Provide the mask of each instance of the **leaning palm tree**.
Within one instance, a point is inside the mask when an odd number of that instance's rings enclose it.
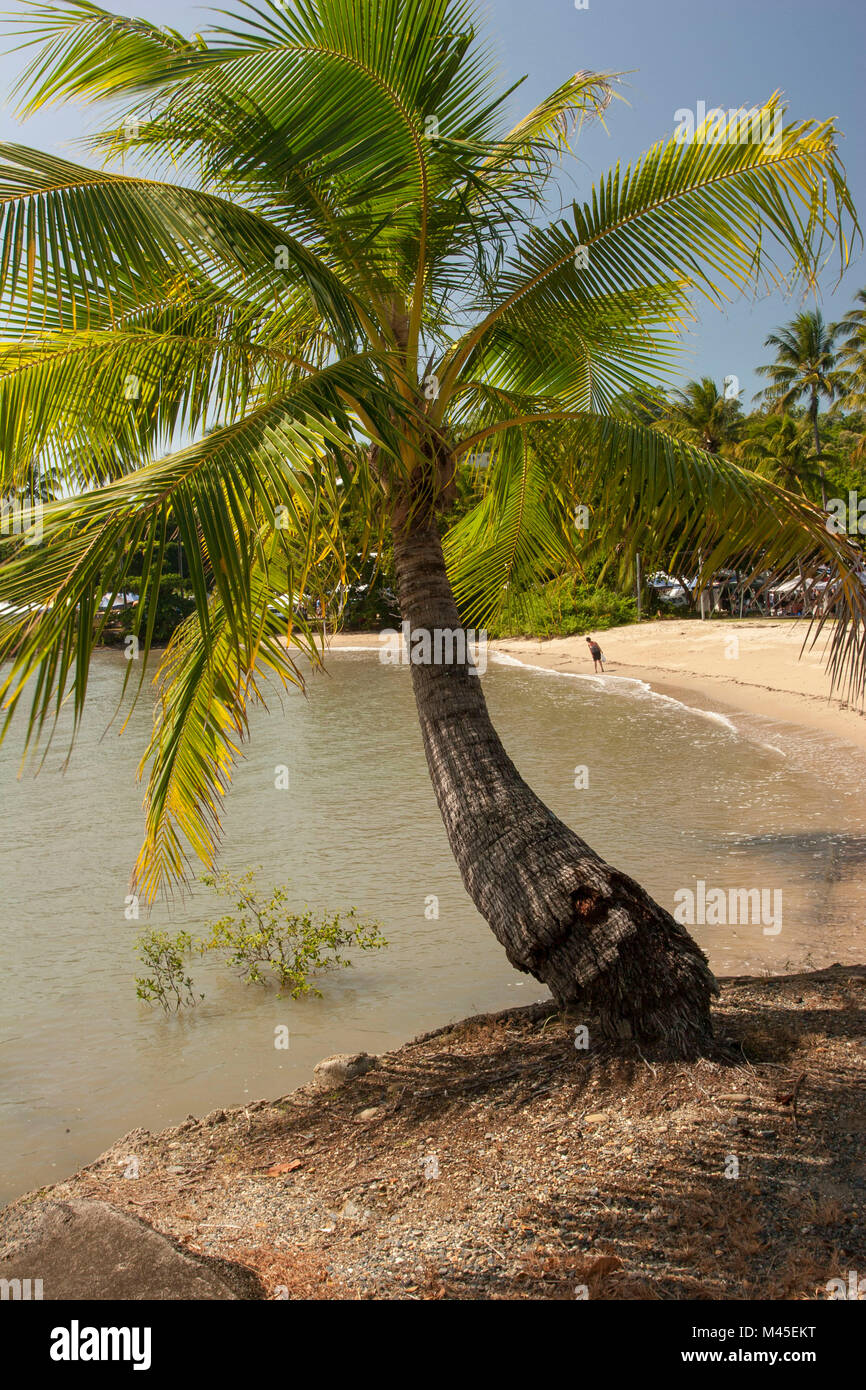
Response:
[[[39,48],[23,79],[27,112],[61,99],[111,99],[115,115],[95,144],[109,164],[100,170],[17,146],[2,151],[2,294],[9,324],[0,367],[4,475],[58,462],[81,486],[45,511],[44,541],[1,567],[0,599],[39,604],[39,614],[0,630],[11,665],[2,688],[8,715],[31,688],[30,738],[47,737],[64,694],[82,712],[102,593],[123,588],[131,557],[145,551],[140,612],[176,537],[181,538],[197,607],[160,663],[138,884],[148,894],[181,878],[194,855],[210,863],[218,846],[220,802],[246,731],[247,711],[273,680],[300,681],[297,650],[318,656],[312,633],[279,597],[335,585],[346,567],[346,527],[372,554],[390,536],[425,753],[441,812],[467,890],[517,968],[547,983],[557,1001],[595,1012],[602,1030],[688,1053],[707,1039],[713,980],[701,950],[671,915],[549,811],[521,778],[492,726],[462,627],[495,613],[506,590],[604,538],[626,566],[638,547],[694,551],[710,527],[705,573],[748,549],[764,568],[830,562],[838,578],[833,678],[862,682],[864,602],[849,541],[828,533],[815,507],[729,462],[617,412],[615,399],[669,377],[692,299],[814,274],[831,249],[844,265],[853,214],[830,122],[794,121],[775,144],[661,141],[631,168],[615,170],[564,218],[545,222],[542,195],[579,122],[605,111],[613,79],[585,72],[569,78],[514,126],[464,0],[260,0],[192,39],[79,1],[32,8],[25,37]],[[446,537],[447,565],[439,530],[463,471],[477,490],[475,503]],[[593,526],[577,534],[569,521],[582,493],[594,497]],[[150,161],[146,173],[111,165],[121,156]],[[138,689],[152,636],[143,624]]]
[[[805,398],[812,430],[815,455],[820,456],[821,448],[818,420],[821,399],[831,403],[845,394],[846,378],[839,365],[838,342],[840,326],[826,323],[818,310],[802,312],[788,325],[765,338],[765,346],[776,348],[776,362],[756,368],[759,375],[770,378],[770,385],[758,395],[776,411],[786,412]],[[822,467],[821,472],[822,504],[826,510],[826,484]]]

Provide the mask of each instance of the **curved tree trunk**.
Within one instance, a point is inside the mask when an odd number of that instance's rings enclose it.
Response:
[[[816,456],[820,455],[820,440],[818,422],[818,402],[817,397],[814,392],[809,410],[813,431],[813,439]],[[826,481],[823,463],[820,459],[816,457],[819,470],[822,498],[822,510],[826,512],[827,508]]]
[[[467,890],[515,967],[546,983],[559,1005],[576,1004],[598,1020],[603,1036],[633,1036],[657,1052],[694,1056],[710,1038],[709,999],[718,990],[702,951],[683,928],[633,880],[607,864],[543,804],[516,771],[490,721],[480,682],[464,660],[449,660],[447,639],[438,659],[412,660],[412,677],[429,771],[449,839]],[[415,636],[462,630],[435,526],[422,524],[394,537],[398,592],[403,618]]]

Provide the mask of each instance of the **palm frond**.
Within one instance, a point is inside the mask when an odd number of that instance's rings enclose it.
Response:
[[[836,150],[836,131],[831,122],[800,121],[784,127],[772,143],[659,142],[632,167],[613,170],[594,192],[592,202],[574,206],[571,226],[564,222],[532,231],[523,239],[499,280],[496,303],[447,355],[441,374],[445,388],[451,388],[465,367],[474,372],[474,358],[502,324],[531,340],[545,334],[551,321],[570,314],[579,315],[588,298],[665,285],[672,288],[671,310],[681,317],[684,295],[699,292],[715,303],[723,303],[729,292],[783,284],[790,288],[799,278],[811,285],[825,256],[837,249],[841,268],[847,263],[851,234],[860,230]],[[770,101],[765,109],[774,114],[778,103]],[[679,286],[679,303],[672,291]]]
[[[825,513],[808,499],[718,454],[710,454],[658,427],[619,417],[576,411],[569,422],[564,411],[549,415],[560,448],[544,450],[542,423],[533,425],[538,471],[547,475],[541,496],[547,527],[560,529],[550,548],[572,549],[575,566],[601,560],[624,578],[631,574],[636,553],[651,554],[698,570],[699,587],[706,587],[721,568],[732,567],[753,578],[764,573],[820,578],[822,567],[829,572],[826,608],[808,622],[805,640],[811,643],[830,624],[829,670],[833,689],[842,696],[859,702],[866,680],[866,585],[862,551],[852,539],[829,528]],[[456,592],[470,602],[469,617],[478,624],[499,612],[502,596],[499,574],[478,564],[474,551],[485,516],[483,499],[447,536],[448,562]],[[461,447],[482,450],[511,435],[514,450],[520,429],[513,426],[502,434],[492,431]],[[573,505],[591,503],[592,523],[586,530],[573,527]],[[548,557],[540,548],[535,558],[535,580],[546,577]]]

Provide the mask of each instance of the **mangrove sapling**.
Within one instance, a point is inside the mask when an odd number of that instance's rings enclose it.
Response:
[[[387,945],[378,924],[358,922],[355,908],[332,914],[317,914],[307,905],[301,913],[291,911],[287,886],[275,887],[267,899],[255,889],[253,869],[236,878],[226,872],[202,876],[201,882],[236,901],[236,915],[228,914],[208,926],[209,936],[195,939],[189,932],[170,933],[154,931],[143,934],[136,943],[143,962],[151,968],[152,975],[136,979],[138,998],[160,1003],[166,1012],[192,1005],[205,996],[201,992],[196,996],[186,962],[193,953],[203,956],[214,953],[229,966],[240,970],[245,983],[267,984],[271,978],[294,999],[311,994],[321,998],[321,991],[312,984],[310,977],[317,972],[337,967],[347,968],[353,963],[345,953],[351,948],[374,950]]]
[[[321,992],[309,982],[310,973],[339,966],[346,968],[353,963],[341,953],[353,946],[363,950],[378,949],[387,944],[377,924],[363,924],[357,921],[354,907],[343,913],[318,916],[307,906],[302,913],[293,913],[288,906],[288,892],[285,886],[275,888],[269,900],[261,899],[252,887],[254,875],[249,871],[236,880],[226,873],[202,876],[202,881],[226,896],[236,896],[238,917],[227,915],[211,926],[211,934],[203,949],[224,954],[228,964],[241,970],[246,983],[265,983],[269,973],[295,999],[310,993],[321,997]]]
[[[136,977],[137,997],[149,1003],[160,1003],[166,1012],[177,1011],[196,1002],[192,979],[187,972],[187,958],[199,945],[188,932],[182,931],[172,936],[168,932],[151,930],[137,937],[136,947],[143,963],[153,972],[148,976]]]

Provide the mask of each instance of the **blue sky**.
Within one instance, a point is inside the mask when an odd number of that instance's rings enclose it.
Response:
[[[526,74],[527,80],[513,99],[515,119],[574,71],[589,68],[624,72],[626,102],[615,101],[608,114],[608,133],[598,127],[585,132],[561,186],[567,199],[585,197],[592,182],[616,161],[631,161],[655,140],[673,132],[676,110],[705,101],[707,109],[758,105],[776,89],[783,91],[793,118],[834,116],[846,137],[839,147],[855,202],[866,217],[866,166],[863,56],[866,51],[866,6],[859,0],[660,0],[589,0],[589,9],[576,10],[574,0],[486,0],[478,10],[498,48],[504,77],[512,81]],[[771,355],[763,346],[767,333],[797,313],[803,302],[775,293],[756,302],[735,300],[724,313],[705,307],[686,344],[682,376],[738,376],[746,404],[760,384],[753,368]],[[71,142],[92,124],[83,110],[66,106],[42,113],[24,125],[17,124],[8,105],[0,114],[0,138],[82,157]],[[206,9],[182,0],[132,0],[116,8],[190,33],[207,26]],[[840,317],[849,308],[855,291],[866,282],[866,262],[858,249],[856,261],[835,290],[836,272],[824,276],[821,306],[828,318]],[[21,54],[0,55],[0,84],[8,92],[22,65]],[[7,0],[7,13],[19,8]]]

